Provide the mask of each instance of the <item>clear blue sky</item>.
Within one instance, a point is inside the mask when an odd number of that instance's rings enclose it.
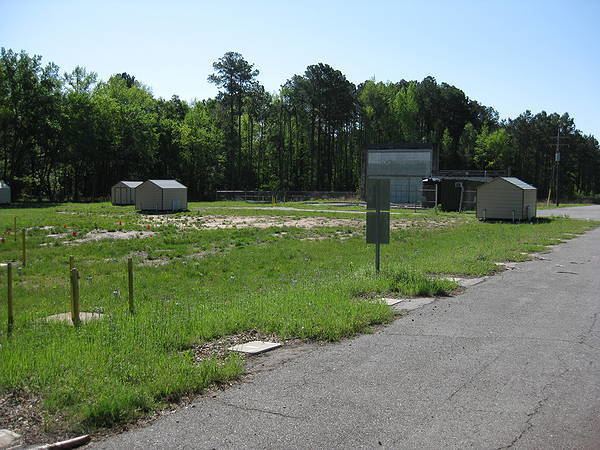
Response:
[[[240,52],[260,70],[260,81],[273,92],[294,73],[302,73],[308,64],[325,62],[339,69],[356,84],[374,76],[378,80],[421,79],[429,74],[461,88],[471,97],[496,108],[503,117],[514,117],[525,110],[571,113],[581,131],[600,137],[600,1],[487,1],[303,1],[176,1],[0,0],[0,46],[42,55],[45,61],[55,61],[64,72],[80,64],[105,78],[114,73],[126,71],[151,87],[156,95],[166,97],[177,94],[186,99],[210,97],[216,90],[206,80],[212,69],[212,62],[230,50]]]

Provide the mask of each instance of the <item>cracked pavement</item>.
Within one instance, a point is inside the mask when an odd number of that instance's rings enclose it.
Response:
[[[411,312],[378,332],[326,346],[312,344],[284,349],[250,359],[250,373],[243,381],[226,390],[201,395],[194,404],[140,428],[91,444],[95,448],[389,448],[600,448],[600,275],[600,228],[552,249],[545,259],[516,264],[514,270],[505,271],[455,297],[440,299]],[[560,273],[560,265],[566,267],[577,261],[577,275]]]

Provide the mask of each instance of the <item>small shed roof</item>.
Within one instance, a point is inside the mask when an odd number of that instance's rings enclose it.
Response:
[[[123,184],[128,187],[130,188],[134,188],[142,184],[144,182],[140,181],[120,181],[120,182],[116,184]]]
[[[178,189],[185,188],[187,187],[175,180],[148,180],[148,182],[150,182],[154,184],[162,189]]]
[[[525,190],[530,189],[535,190],[536,188],[521,180],[515,177],[500,177],[504,180],[520,188]]]
[[[10,187],[4,180],[0,180],[0,188],[8,188]]]

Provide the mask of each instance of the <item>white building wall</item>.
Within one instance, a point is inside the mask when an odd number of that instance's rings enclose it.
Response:
[[[537,213],[537,189],[533,190],[524,190],[525,193],[523,209],[523,217],[528,220],[536,217]]]
[[[136,188],[135,195],[135,201],[136,209],[146,211],[175,211],[186,210],[188,206],[187,199],[187,188],[161,188],[153,183],[149,182],[145,182]]]
[[[136,209],[141,210],[154,211],[158,211],[162,209],[162,190],[157,186],[149,182],[145,182],[136,188],[136,202],[135,200]]]
[[[499,178],[479,188],[477,192],[477,218],[512,220],[512,219],[519,220],[523,219],[523,190]]]
[[[163,189],[163,203],[162,208],[163,210],[174,211],[187,210],[187,188],[179,188],[177,189]]]

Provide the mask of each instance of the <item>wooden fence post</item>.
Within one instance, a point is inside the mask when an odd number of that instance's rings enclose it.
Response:
[[[10,336],[12,333],[14,325],[13,297],[12,270],[12,264],[10,261],[7,265],[7,293],[8,303],[7,301],[8,307],[8,325],[7,334]]]
[[[22,232],[22,264],[24,268],[26,265],[26,231],[23,227]]]
[[[80,325],[79,302],[79,276],[77,268],[73,268],[70,273],[71,284],[72,302],[71,316],[73,324],[77,327]]]
[[[134,297],[133,274],[133,262],[131,257],[129,258],[128,259],[128,285],[129,291],[128,289],[129,295],[129,310],[131,314],[134,314],[135,310],[134,305]]]

